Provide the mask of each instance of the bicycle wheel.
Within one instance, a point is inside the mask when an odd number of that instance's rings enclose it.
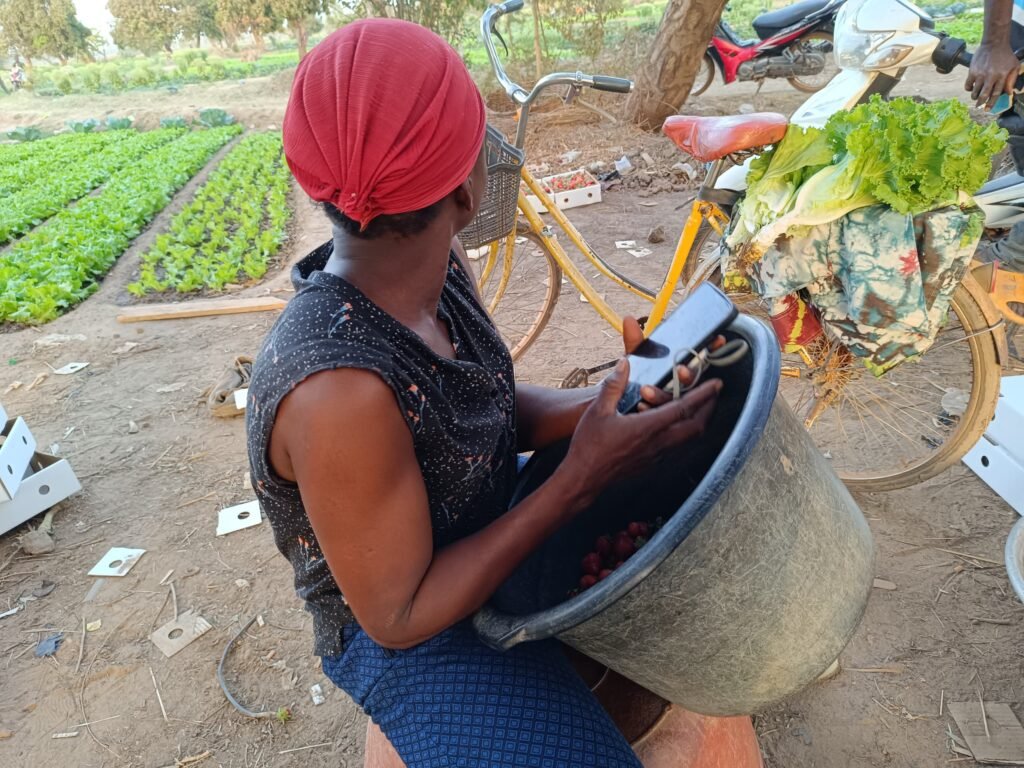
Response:
[[[545,248],[540,238],[531,232],[526,232],[484,248],[477,258],[469,258],[484,304],[507,345],[514,361],[519,359],[542,332],[553,312],[561,289],[562,276],[560,268]]]
[[[819,91],[832,80],[839,71],[834,54],[833,34],[822,31],[815,31],[797,40],[791,44],[790,49],[795,55],[804,52],[822,54],[825,58],[825,65],[822,71],[814,75],[797,76],[788,78],[788,82],[797,90],[807,93],[813,93]]]
[[[838,475],[851,489],[863,491],[887,491],[907,487],[933,477],[958,461],[982,434],[993,416],[999,387],[1000,369],[988,326],[980,307],[962,284],[954,292],[948,317],[933,346],[918,359],[905,362],[877,379],[841,345],[832,344],[813,357],[820,362],[809,366],[799,355],[784,353],[780,392],[804,423],[819,449],[829,457]],[[752,293],[729,293],[740,310],[769,322],[767,303]],[[721,286],[721,272],[716,266],[707,278]]]

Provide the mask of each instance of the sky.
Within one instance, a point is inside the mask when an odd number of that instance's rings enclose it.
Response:
[[[107,8],[107,0],[74,0],[79,20],[88,27],[99,32],[105,37],[109,39],[112,19]]]

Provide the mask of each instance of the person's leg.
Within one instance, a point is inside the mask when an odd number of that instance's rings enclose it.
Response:
[[[432,768],[436,766],[485,766],[489,768],[641,768],[638,759],[601,706],[580,679],[555,641],[525,643],[503,654],[484,647],[470,627],[463,623],[410,650],[387,652],[358,631],[341,657],[323,661],[326,675],[348,692],[381,728],[409,768]]]

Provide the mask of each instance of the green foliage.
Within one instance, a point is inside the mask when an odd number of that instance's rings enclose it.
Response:
[[[29,178],[30,182],[5,199],[0,211],[0,245],[30,231],[34,227],[62,209],[70,202],[76,200],[113,177],[120,171],[155,149],[180,135],[180,131],[155,131],[144,133],[126,132],[122,140],[103,143],[88,154],[81,153],[79,145],[65,142],[49,144],[49,152],[60,161]]]
[[[5,133],[7,138],[15,141],[24,142],[36,141],[45,137],[46,135],[41,129],[36,126],[17,127]]]
[[[172,290],[185,293],[206,289],[220,291],[230,285],[257,280],[265,274],[269,261],[279,250],[285,238],[285,226],[290,215],[287,204],[290,175],[283,157],[280,132],[249,135],[230,151],[189,203],[171,222],[168,232],[157,237],[153,247],[141,259],[140,279],[127,287],[128,292],[138,296]]]
[[[972,47],[980,43],[983,30],[983,16],[979,14],[971,14],[937,22],[937,28],[951,36],[963,39]]]
[[[544,0],[542,7],[555,28],[559,31],[565,40],[572,44],[584,56],[593,60],[604,46],[607,23],[610,19],[622,13],[623,7],[622,0]]]
[[[161,128],[185,128],[189,125],[184,117],[177,116],[179,117],[165,117],[160,120],[160,124]]]
[[[729,237],[732,244],[745,242],[748,236],[755,251],[770,247],[777,237],[834,220],[857,208],[882,203],[901,213],[916,214],[955,203],[960,192],[972,193],[984,183],[989,173],[989,158],[1005,144],[1006,132],[992,123],[982,126],[972,121],[966,106],[955,99],[923,105],[904,97],[885,102],[875,95],[869,104],[833,114],[822,131],[792,131],[759,163],[740,208],[737,227]],[[779,181],[787,176],[794,180],[795,194],[778,195]],[[821,167],[823,157],[832,154],[831,162]],[[774,172],[777,159],[780,164],[779,173]],[[768,207],[775,209],[763,216]]]
[[[215,129],[174,134],[179,138],[164,144],[127,167],[106,185],[100,193],[60,212],[39,228],[19,240],[0,256],[0,321],[37,324],[50,321],[97,290],[99,280],[151,219],[168,204],[171,198],[209,159],[215,152],[241,130],[237,125]]]
[[[132,127],[134,120],[132,117],[125,117],[117,118],[109,115],[106,121],[108,129],[113,130],[126,130]]]
[[[730,0],[727,8],[722,15],[722,19],[742,38],[756,38],[752,23],[757,16],[773,8],[772,0]]]
[[[134,86],[141,87],[150,86],[157,82],[157,75],[147,64],[137,64],[130,72],[128,78],[129,82]]]
[[[96,65],[87,65],[81,69],[81,75],[83,86],[88,90],[92,92],[99,92],[101,88],[101,69]]]
[[[5,46],[28,61],[36,57],[49,56],[65,61],[74,56],[91,57],[95,43],[94,34],[77,19],[72,0],[0,0],[0,38]]]
[[[76,121],[70,120],[66,123],[72,132],[77,133],[91,133],[102,125],[95,118],[89,118],[81,121]]]
[[[218,127],[234,124],[235,118],[224,110],[217,108],[207,108],[199,111],[198,119],[198,123],[207,127]]]
[[[119,138],[119,134],[104,133],[86,134],[70,134],[66,133],[39,141],[15,145],[3,145],[0,150],[0,210],[6,209],[10,196],[55,172],[62,173],[68,164],[98,152]]]
[[[38,90],[44,93],[58,92],[62,94],[103,92],[116,93],[127,89],[177,86],[184,83],[207,82],[269,75],[296,66],[298,59],[295,50],[270,53],[253,62],[230,58],[223,59],[211,57],[204,51],[184,51],[177,53],[175,66],[169,67],[159,56],[156,63],[142,59],[124,58],[101,64],[52,68],[37,67],[34,77]]]
[[[112,33],[113,42],[122,50],[134,50],[147,53],[163,50],[169,50],[172,42],[178,34],[175,3],[158,0],[108,0],[108,8],[115,21]]]

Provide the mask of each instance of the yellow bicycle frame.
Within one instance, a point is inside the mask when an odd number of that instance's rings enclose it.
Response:
[[[728,216],[714,203],[698,200],[692,207],[681,234],[670,266],[664,280],[654,295],[631,285],[606,267],[583,237],[530,172],[524,167],[521,173],[522,179],[529,191],[538,198],[560,230],[565,233],[577,250],[604,276],[626,290],[654,303],[644,327],[646,336],[661,322],[667,312],[672,294],[678,284],[696,239],[701,223],[706,220],[721,235]],[[521,192],[518,201],[518,209],[532,232],[540,238],[545,248],[566,276],[604,320],[618,331],[622,331],[622,317],[616,313],[574,263],[551,227],[544,222],[525,194]],[[504,248],[502,275],[491,301],[491,311],[498,304],[506,288],[511,271],[517,232],[513,231],[505,241],[492,243],[489,255],[480,277],[480,284],[486,283],[496,266],[499,249]]]

